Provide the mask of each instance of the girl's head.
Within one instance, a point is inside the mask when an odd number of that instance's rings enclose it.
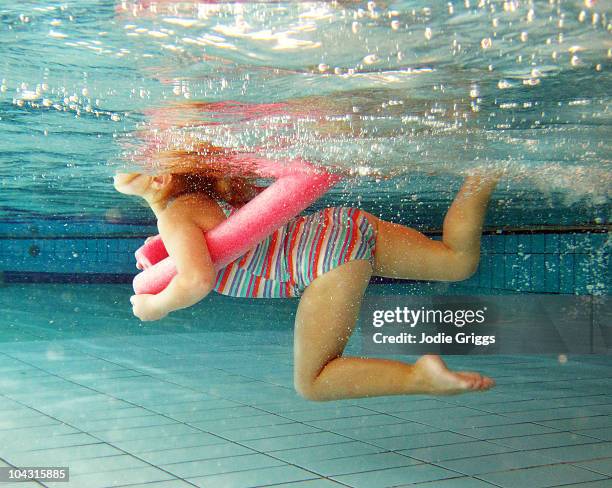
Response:
[[[256,188],[251,185],[248,178],[253,178],[255,174],[246,174],[231,167],[236,153],[230,149],[214,145],[203,139],[199,127],[211,123],[202,120],[202,104],[193,103],[176,105],[160,108],[149,114],[151,121],[151,130],[145,130],[138,133],[144,144],[138,146],[131,159],[146,169],[141,173],[119,173],[115,176],[114,185],[118,192],[143,197],[147,202],[163,203],[181,194],[201,192],[205,193],[216,199],[225,201],[235,206],[243,205],[256,195]]]
[[[234,206],[241,206],[253,198],[257,192],[256,188],[245,178],[215,176],[201,172],[199,173],[168,173],[156,175],[151,175],[143,173],[117,173],[114,178],[114,188],[122,194],[139,196],[149,203],[165,203],[169,200],[183,194],[198,193],[203,193],[217,200],[223,200]]]

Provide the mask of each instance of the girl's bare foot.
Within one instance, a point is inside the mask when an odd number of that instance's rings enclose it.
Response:
[[[451,395],[475,391],[484,391],[489,389],[495,385],[494,380],[475,372],[455,372],[450,370],[439,356],[435,355],[424,355],[414,365],[417,376],[422,384],[423,393],[435,395]]]

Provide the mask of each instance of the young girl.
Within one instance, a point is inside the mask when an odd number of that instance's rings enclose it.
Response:
[[[194,173],[165,173],[154,176],[140,173],[118,173],[113,184],[120,193],[142,197],[156,214],[160,235],[179,272],[165,290],[156,295],[137,295],[130,297],[134,314],[143,321],[159,320],[172,311],[194,305],[214,290],[232,296],[272,297],[301,296],[295,322],[294,345],[294,382],[297,392],[307,399],[320,401],[386,395],[415,394],[450,394],[487,390],[494,385],[493,380],[474,372],[452,372],[438,356],[426,355],[413,364],[392,360],[342,356],[343,351],[356,323],[362,298],[371,276],[418,280],[457,281],[466,279],[476,271],[479,260],[481,230],[488,202],[499,176],[471,176],[467,178],[445,217],[442,241],[435,241],[412,229],[382,220],[362,210],[351,208],[329,208],[309,216],[297,217],[244,256],[216,273],[209,255],[203,233],[217,226],[238,206],[252,198],[255,192],[245,179],[219,177]],[[245,285],[254,274],[261,284],[256,291]],[[349,251],[339,249],[347,239],[354,244]]]

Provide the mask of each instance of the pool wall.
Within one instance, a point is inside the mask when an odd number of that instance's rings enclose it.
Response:
[[[128,283],[136,272],[133,253],[142,243],[145,237],[156,232],[156,227],[137,223],[115,223],[88,221],[39,220],[30,222],[0,222],[0,268],[5,282]],[[560,228],[555,230],[515,230],[511,231],[487,230],[483,236],[480,266],[474,276],[461,283],[462,287],[484,290],[531,293],[592,294],[609,294],[612,288],[610,268],[610,239],[606,228]],[[433,238],[440,238],[432,232]]]

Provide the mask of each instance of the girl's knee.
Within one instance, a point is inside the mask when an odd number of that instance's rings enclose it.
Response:
[[[458,254],[453,264],[452,269],[449,270],[451,281],[463,281],[472,277],[477,271],[479,264],[479,254],[471,255]]]
[[[301,378],[297,376],[294,379],[294,387],[297,393],[303,398],[307,400],[314,401],[324,401],[326,400],[321,394],[316,384],[316,379],[306,378]]]

